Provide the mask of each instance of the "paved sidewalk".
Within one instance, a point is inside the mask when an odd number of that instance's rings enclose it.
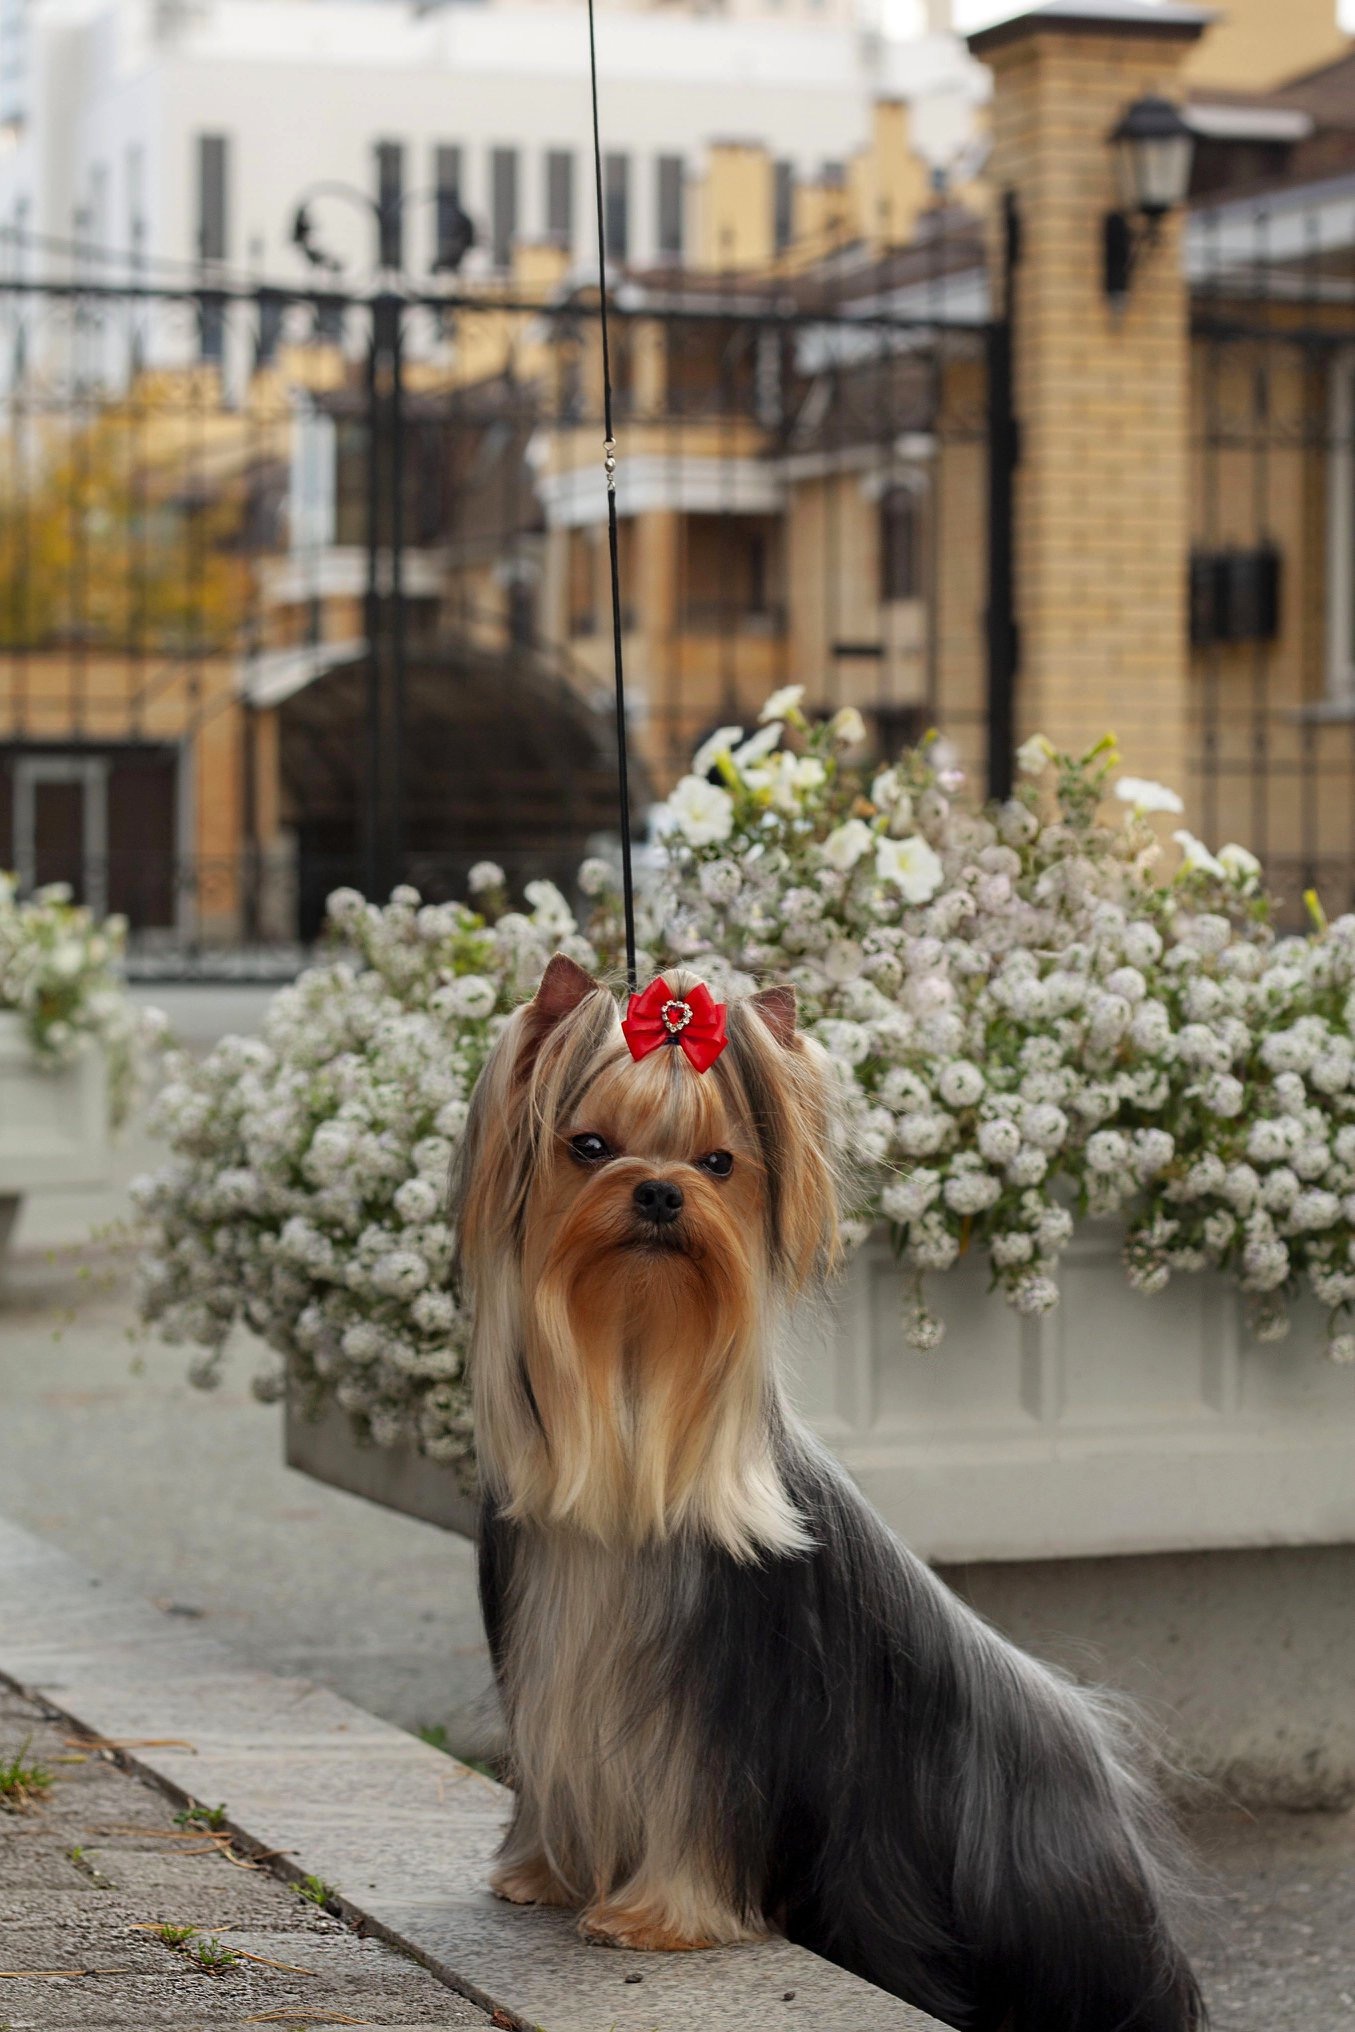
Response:
[[[24,1799],[0,1795],[0,2022],[10,2032],[116,2032],[209,2032],[217,2026],[368,2026],[415,2032],[490,2024],[488,2014],[382,1941],[366,1939],[230,1849],[224,1836],[176,1825],[171,1803],[64,1726],[46,1720],[35,1705],[0,1687],[0,1772],[12,1757],[49,1775],[51,1784]]]
[[[280,1410],[254,1401],[248,1383],[264,1352],[244,1333],[234,1342],[221,1389],[203,1394],[185,1380],[192,1351],[134,1335],[129,1262],[87,1245],[92,1227],[126,1215],[126,1180],[163,1156],[145,1136],[134,1136],[117,1155],[117,1180],[102,1194],[44,1194],[25,1202],[12,1253],[0,1272],[0,1507],[8,1515],[106,1574],[217,1634],[247,1657],[276,1670],[312,1676],[403,1728],[436,1727],[463,1754],[483,1756],[498,1740],[492,1677],[476,1599],[473,1550],[465,1541],[317,1483],[284,1466]]]
[[[0,1519],[0,1678],[120,1750],[119,1755],[181,1805],[220,1806],[220,1828],[288,1879],[319,1878],[336,1913],[410,1953],[455,1990],[515,2025],[555,2032],[939,2032],[932,2020],[783,1940],[693,1954],[640,1954],[583,1944],[570,1913],[510,1908],[490,1896],[485,1883],[510,1802],[503,1788],[317,1687],[243,1667],[211,1639],[92,1576],[59,1553]],[[294,1959],[311,1968],[319,1945],[308,1941]],[[184,1918],[221,1923],[216,1910]]]

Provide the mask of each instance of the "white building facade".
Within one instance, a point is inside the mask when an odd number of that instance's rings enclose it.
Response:
[[[164,281],[196,270],[295,282],[305,267],[290,237],[296,202],[318,182],[338,182],[375,195],[382,175],[406,196],[401,264],[410,277],[426,276],[434,254],[435,192],[455,190],[478,231],[468,273],[506,266],[513,242],[552,240],[592,259],[592,165],[585,10],[526,1],[422,7],[389,0],[0,0],[0,44],[6,148],[0,160],[0,219],[29,275],[70,273],[75,245],[112,281],[133,266]],[[611,243],[617,257],[637,266],[682,256],[686,220],[678,194],[712,141],[758,141],[796,177],[818,177],[862,146],[890,47],[806,2],[799,9],[723,17],[606,7],[598,30]],[[364,283],[376,270],[373,223],[339,199],[320,197],[313,207],[317,241],[342,261],[345,282]]]

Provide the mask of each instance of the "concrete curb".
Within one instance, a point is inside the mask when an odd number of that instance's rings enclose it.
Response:
[[[0,1678],[119,1750],[125,1763],[177,1799],[227,1805],[227,1824],[246,1850],[269,1856],[281,1876],[322,1878],[344,1918],[409,1953],[445,1983],[515,2025],[557,2032],[940,2032],[933,2020],[786,1942],[686,1956],[638,1955],[583,1946],[568,1915],[506,1908],[485,1890],[487,1868],[505,1819],[507,1795],[491,1781],[308,1681],[284,1678],[243,1666],[223,1647],[87,1571],[35,1537],[0,1519]]]

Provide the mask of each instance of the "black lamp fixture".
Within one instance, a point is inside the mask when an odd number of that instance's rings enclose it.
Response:
[[[1156,240],[1164,217],[1183,203],[1188,191],[1195,138],[1177,106],[1162,97],[1148,95],[1137,100],[1125,111],[1109,138],[1114,149],[1122,207],[1107,214],[1104,223],[1104,289],[1112,307],[1122,308],[1140,252]]]

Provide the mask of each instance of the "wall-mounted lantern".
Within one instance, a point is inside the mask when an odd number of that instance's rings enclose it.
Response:
[[[1195,138],[1177,106],[1158,96],[1144,96],[1128,107],[1109,138],[1115,153],[1122,208],[1107,214],[1104,223],[1104,289],[1113,307],[1123,307],[1139,253],[1156,239],[1165,216],[1184,202],[1188,191]]]

